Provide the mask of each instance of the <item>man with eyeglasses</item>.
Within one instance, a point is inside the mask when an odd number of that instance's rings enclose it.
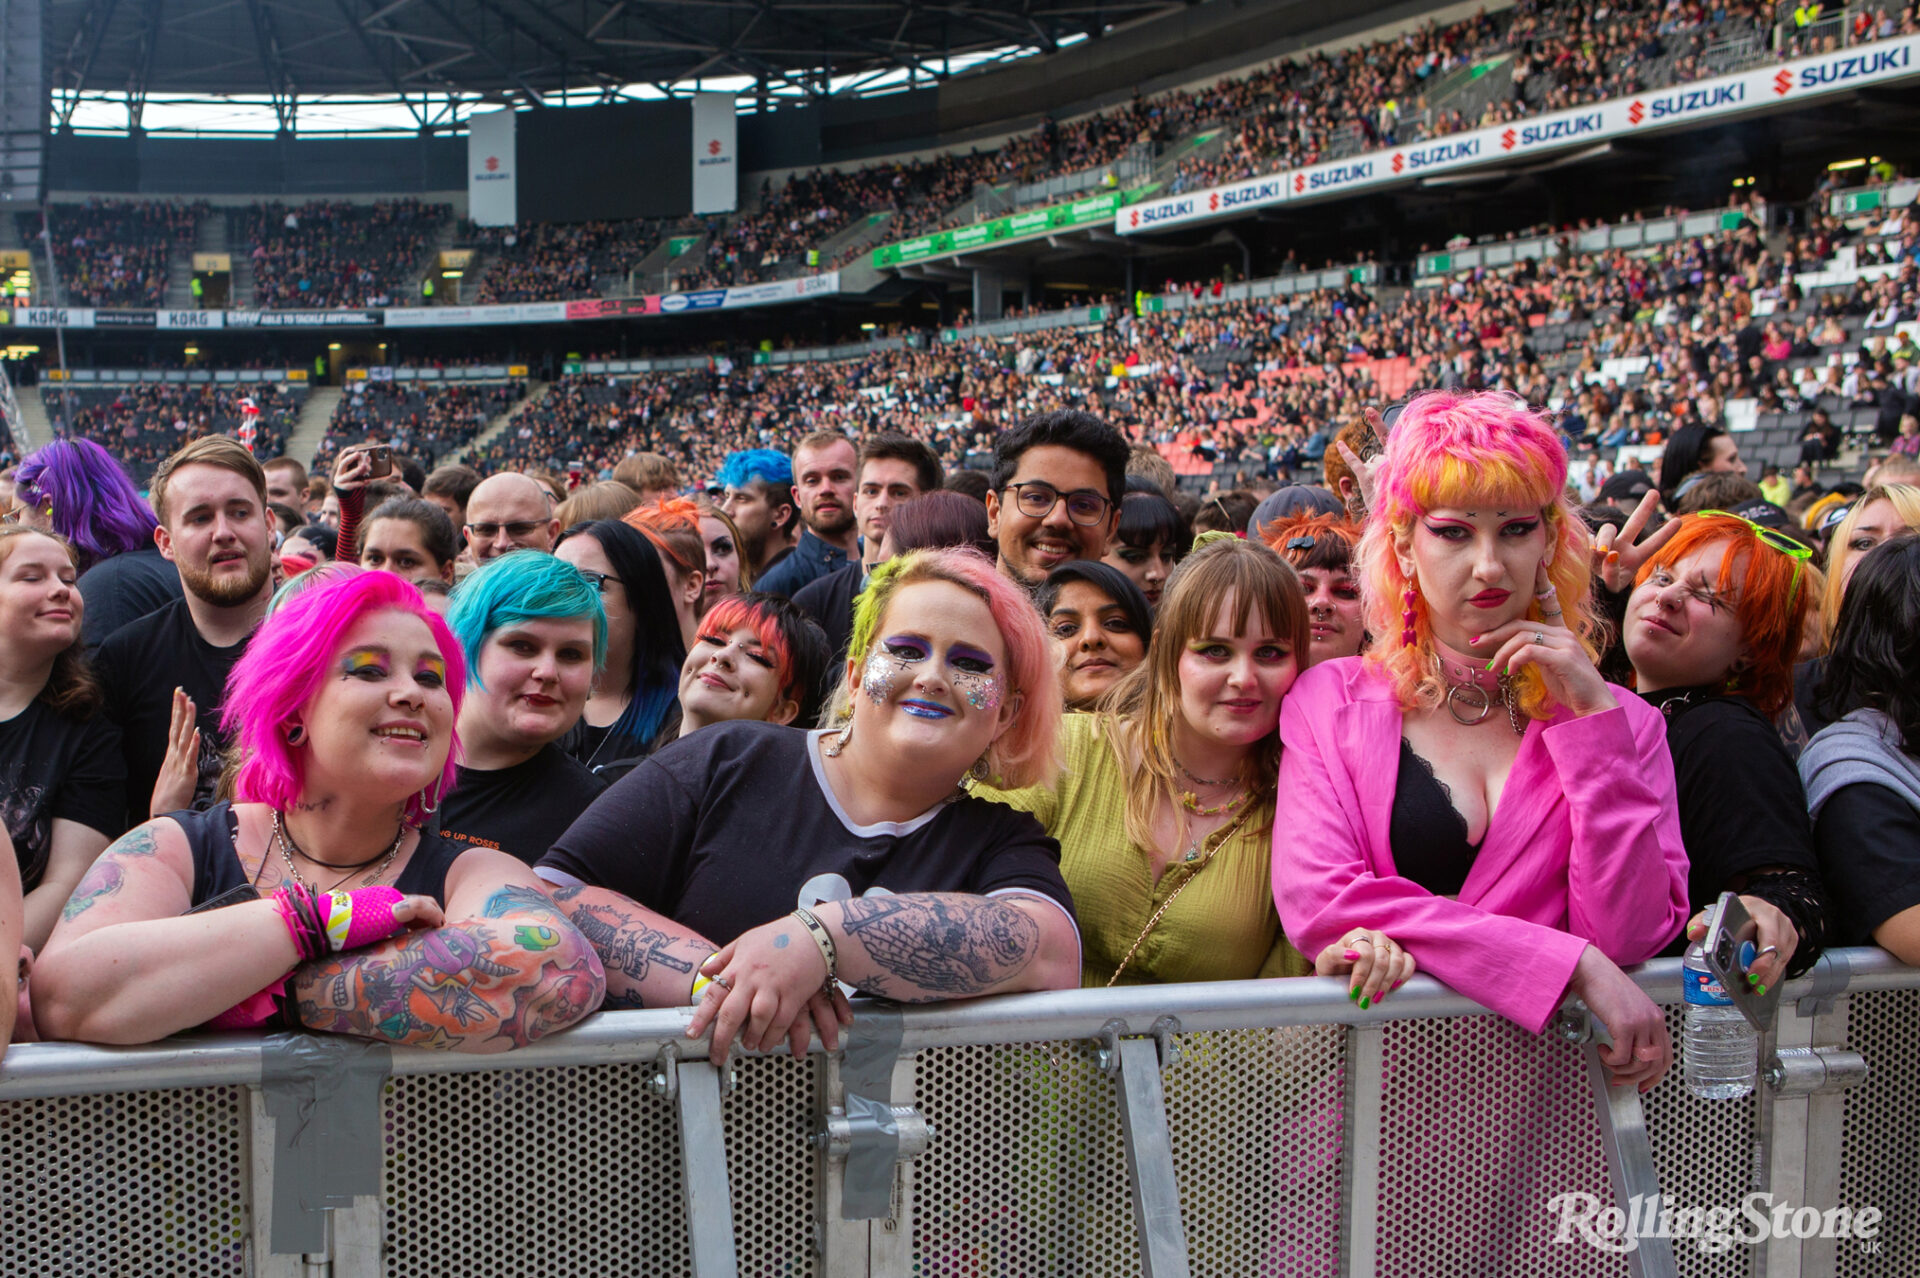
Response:
[[[550,494],[538,482],[518,472],[503,472],[483,480],[468,498],[465,531],[468,548],[475,564],[482,564],[518,549],[531,549],[550,553],[560,530],[559,520],[552,515]]]
[[[1061,410],[1033,415],[996,440],[992,488],[986,498],[990,534],[998,541],[998,569],[1029,589],[1040,587],[1054,568],[1073,559],[1099,560],[1116,527],[1129,453],[1128,444],[1118,431],[1091,414],[1077,410]]]

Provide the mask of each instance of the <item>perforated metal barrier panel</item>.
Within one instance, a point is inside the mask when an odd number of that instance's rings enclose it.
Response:
[[[1556,1236],[1555,1196],[1578,1192],[1616,1202],[1582,1048],[1483,1015],[1336,1026],[1178,1032],[1160,1077],[1190,1271],[1197,1278],[1286,1278],[1359,1272],[1410,1278],[1614,1278],[1628,1273],[1628,1258]],[[895,1085],[937,1131],[925,1154],[903,1167],[893,1217],[848,1229],[816,1143],[829,1074],[822,1057],[741,1060],[720,1100],[736,1272],[748,1278],[838,1278],[849,1273],[937,1278],[1134,1278],[1145,1271],[1116,1079],[1091,1038],[1035,1043],[966,1042],[967,1033],[942,1031],[953,1044],[913,1050]],[[306,1272],[353,1276],[695,1275],[677,1109],[648,1062],[401,1075],[387,1080],[381,1105],[382,1170],[375,1247],[310,1260]],[[272,1150],[250,1133],[247,1087],[213,1087],[0,1101],[0,1275],[236,1275],[299,1271],[299,1258],[260,1256],[272,1169],[247,1166]],[[1920,1272],[1920,988],[1871,988],[1844,995],[1844,1044],[1864,1055],[1871,1073],[1828,1112],[1845,1113],[1833,1205],[1884,1213],[1877,1239],[1844,1241],[1800,1274],[1905,1278]],[[1679,1207],[1732,1207],[1766,1182],[1760,1099],[1703,1103],[1688,1096],[1677,1067],[1645,1101],[1652,1156],[1665,1197]],[[1684,1278],[1746,1278],[1763,1272],[1763,1248],[1737,1245],[1715,1252],[1680,1238],[1672,1251]],[[34,1054],[88,1049],[23,1046],[0,1065],[0,1095]],[[129,1053],[101,1054],[124,1077]],[[1667,1008],[1677,1042],[1681,1009]],[[1817,1136],[1799,1151],[1817,1161]]]
[[[245,1270],[245,1236],[248,1213],[245,1168],[244,1088],[221,1088],[60,1097],[0,1104],[0,1271],[12,1278],[76,1278],[83,1275],[241,1275]]]
[[[1839,1200],[1842,1205],[1879,1207],[1886,1222],[1877,1246],[1867,1247],[1858,1241],[1840,1244],[1836,1254],[1838,1278],[1876,1278],[1920,1274],[1920,990],[1903,989],[1850,995],[1848,1038],[1868,1059],[1870,1073],[1864,1085],[1846,1094]]]

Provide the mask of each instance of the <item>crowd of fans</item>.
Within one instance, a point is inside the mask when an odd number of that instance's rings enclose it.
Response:
[[[243,399],[255,406],[253,450],[262,458],[278,457],[284,450],[306,394],[287,383],[266,381],[204,384],[146,382],[109,387],[46,386],[42,391],[49,419],[57,438],[88,439],[110,450],[142,484],[164,458],[186,443],[206,435],[235,435],[252,416],[243,410]]]
[[[165,304],[169,259],[174,252],[193,247],[199,218],[210,210],[206,202],[150,201],[94,198],[81,205],[52,205],[46,226],[60,278],[68,299],[74,304],[101,307],[156,307]],[[24,237],[37,235],[42,225],[38,214],[17,217]]]
[[[328,472],[342,447],[376,441],[428,465],[468,444],[495,417],[509,410],[528,393],[524,380],[471,384],[383,380],[354,381],[335,408],[312,462],[315,471]]]
[[[278,203],[257,204],[237,216],[236,236],[250,259],[257,305],[264,309],[348,308],[392,305],[413,301],[436,234],[451,216],[451,206],[405,198],[362,204],[343,201],[312,201],[294,208]]]
[[[597,278],[611,274],[624,280],[677,224],[655,218],[570,224],[524,224],[511,227],[485,227],[463,222],[457,242],[483,247],[488,257],[475,299],[480,305],[578,299],[597,295]]]

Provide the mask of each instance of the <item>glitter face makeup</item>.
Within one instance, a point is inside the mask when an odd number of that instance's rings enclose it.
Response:
[[[999,679],[990,673],[980,673],[965,671],[957,671],[950,677],[954,688],[964,696],[974,710],[989,711],[995,710],[1001,705],[1002,691]]]
[[[898,675],[904,671],[904,665],[899,660],[881,651],[875,651],[869,657],[864,668],[862,682],[862,691],[875,707],[883,705],[891,698]]]
[[[384,654],[378,651],[369,649],[361,649],[346,654],[342,661],[341,670],[343,675],[352,676],[370,670],[376,671],[383,675],[387,673],[387,660]]]

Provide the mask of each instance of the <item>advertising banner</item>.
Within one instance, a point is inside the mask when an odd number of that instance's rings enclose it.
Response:
[[[630,317],[657,314],[660,310],[658,296],[636,297],[638,298],[588,299],[563,303],[564,319],[571,320]]]
[[[1256,206],[1339,197],[1354,191],[1412,182],[1432,174],[1497,165],[1521,157],[1599,144],[1610,139],[1695,124],[1761,110],[1788,107],[1801,100],[1920,76],[1920,37],[1907,36],[1736,73],[1410,145],[1373,151],[1269,176],[1136,204],[1120,210],[1113,224],[1119,234],[1134,234],[1231,215]]]
[[[691,124],[692,166],[691,209],[696,214],[735,211],[737,204],[739,170],[734,95],[730,93],[698,93],[692,96]]]
[[[468,154],[469,216],[476,224],[486,226],[511,226],[517,221],[517,169],[515,112],[509,108],[498,111],[472,114],[469,118]]]
[[[157,328],[164,330],[207,330],[224,328],[226,323],[226,312],[218,310],[166,310],[158,313]]]
[[[390,308],[385,313],[385,326],[397,328],[402,327],[478,326],[506,324],[556,322],[568,318],[568,302],[400,308]]]
[[[382,312],[370,310],[337,310],[329,311],[226,311],[226,326],[230,328],[319,328],[379,326],[382,322]]]
[[[1111,222],[1122,207],[1145,196],[1151,187],[1127,192],[1115,191],[1078,201],[1039,208],[874,249],[872,263],[878,269],[955,253],[974,251],[990,244],[1032,238],[1058,230]]]

